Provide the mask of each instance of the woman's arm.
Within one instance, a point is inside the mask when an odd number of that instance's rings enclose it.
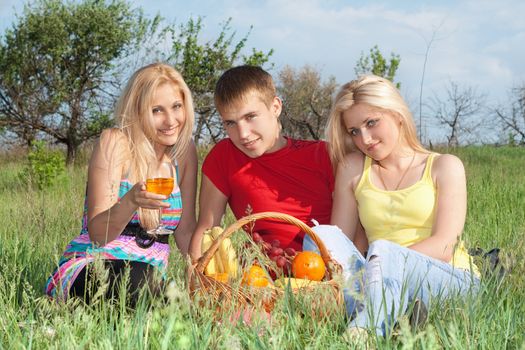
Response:
[[[436,157],[432,169],[433,178],[437,188],[437,206],[432,231],[431,237],[428,238],[409,247],[422,253],[445,262],[450,262],[452,258],[455,245],[463,230],[466,216],[467,197],[465,171],[462,163],[460,159],[452,155],[445,154]]]
[[[97,244],[104,245],[118,237],[132,217],[138,207],[150,208],[169,207],[169,203],[161,202],[166,196],[147,192],[143,182],[139,182],[118,201],[118,194],[123,172],[129,165],[129,149],[126,139],[118,129],[110,129],[103,132],[93,151],[88,170],[87,210],[88,228],[90,239]]]
[[[179,249],[184,255],[188,254],[191,237],[196,225],[196,215],[195,210],[197,179],[197,155],[196,148],[193,142],[191,142],[184,158],[179,162],[180,170],[180,185],[182,204],[182,216],[175,232],[175,240]]]
[[[356,238],[356,233],[359,222],[357,206],[354,191],[361,176],[363,165],[363,156],[359,153],[353,153],[345,156],[345,162],[341,162],[337,168],[331,219],[331,224],[338,226],[353,242]],[[357,238],[359,242],[363,242],[362,238],[363,230]]]
[[[225,211],[228,199],[212,182],[204,173],[202,176],[199,200],[199,216],[197,226],[191,239],[190,248],[190,255],[193,261],[197,260],[202,254],[201,247],[204,231],[220,224]]]
[[[353,242],[355,246],[363,256],[365,256],[365,252],[367,252],[369,244],[368,240],[366,236],[366,233],[359,219],[356,229]]]

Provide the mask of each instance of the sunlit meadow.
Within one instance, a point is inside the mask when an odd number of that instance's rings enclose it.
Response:
[[[172,254],[168,276],[167,298],[149,303],[140,303],[135,311],[127,309],[124,302],[109,303],[100,299],[89,307],[74,299],[62,304],[51,301],[43,294],[44,285],[69,240],[79,233],[86,177],[86,161],[69,169],[59,184],[45,190],[35,190],[22,181],[23,158],[3,156],[0,160],[0,307],[0,348],[11,349],[46,348],[153,349],[245,349],[328,349],[364,348],[363,344],[353,342],[344,337],[345,321],[344,316],[321,320],[304,312],[301,294],[294,300],[282,299],[272,313],[272,323],[256,322],[251,326],[241,325],[233,326],[226,315],[220,321],[207,310],[193,306],[187,294],[184,260],[175,250]],[[509,271],[501,280],[488,273],[484,279],[478,296],[467,300],[452,300],[441,307],[430,310],[428,321],[422,328],[413,331],[403,319],[392,338],[372,338],[369,345],[376,348],[429,349],[525,349],[525,303],[524,257],[525,253],[525,148],[468,147],[450,151],[464,160],[468,182],[468,214],[464,237],[467,247],[501,248],[502,262]],[[232,220],[229,215],[226,225]]]

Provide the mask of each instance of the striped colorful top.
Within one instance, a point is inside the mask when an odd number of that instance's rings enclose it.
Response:
[[[97,259],[124,260],[144,262],[155,266],[164,272],[167,266],[170,249],[168,244],[156,242],[148,248],[142,248],[137,245],[133,236],[120,235],[114,240],[103,246],[97,246],[89,239],[87,221],[87,198],[85,199],[81,233],[68,244],[60,260],[57,268],[49,278],[46,284],[45,293],[51,297],[63,300],[67,299],[70,288],[78,275],[87,264]],[[176,186],[166,201],[170,203],[170,208],[163,208],[162,215],[162,221],[168,229],[175,230],[179,223],[182,212],[182,204],[180,188]],[[119,200],[134,186],[126,179],[122,179],[119,188]],[[128,225],[139,225],[139,220],[138,212],[135,212]]]

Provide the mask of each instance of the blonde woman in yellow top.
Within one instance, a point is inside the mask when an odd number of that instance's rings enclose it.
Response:
[[[406,313],[408,307],[417,297],[428,306],[435,299],[468,292],[471,288],[478,289],[479,272],[472,264],[460,240],[466,216],[466,184],[464,166],[454,155],[433,153],[423,148],[417,138],[412,115],[396,87],[388,80],[375,76],[365,76],[342,86],[335,98],[327,129],[327,138],[331,146],[331,157],[337,169],[331,224],[340,228],[351,241],[355,239],[356,227],[362,224],[369,242],[366,260],[349,240],[345,250],[348,258],[354,257],[355,263],[345,265],[347,269],[362,270],[364,303],[347,300],[347,308],[350,316],[356,316],[350,323],[349,333],[360,333],[366,328],[386,336],[399,315]],[[329,248],[340,252],[344,245],[338,244]]]

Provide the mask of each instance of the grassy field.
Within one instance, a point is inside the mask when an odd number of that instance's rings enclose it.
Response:
[[[5,157],[0,160],[0,306],[0,348],[11,349],[41,348],[164,349],[170,348],[281,349],[333,349],[362,348],[361,344],[348,343],[342,335],[346,325],[343,317],[333,317],[322,322],[315,318],[300,316],[301,296],[296,301],[282,300],[273,313],[274,325],[266,328],[264,323],[257,323],[252,327],[231,325],[227,322],[216,323],[208,311],[192,307],[186,291],[184,261],[176,251],[172,253],[169,275],[169,301],[154,301],[153,305],[140,304],[135,311],[127,310],[122,302],[113,304],[101,301],[87,307],[75,299],[63,304],[50,301],[43,294],[43,287],[67,242],[79,233],[86,174],[86,166],[78,166],[70,170],[59,186],[43,191],[34,190],[19,180],[23,162]],[[506,148],[476,147],[453,150],[464,161],[467,172],[469,197],[467,221],[464,236],[468,247],[501,248],[504,263],[512,269],[501,281],[491,276],[484,278],[479,296],[467,301],[454,300],[440,308],[430,310],[429,320],[421,330],[411,331],[403,321],[397,335],[389,339],[371,339],[375,348],[424,349],[525,349],[525,278],[524,256],[525,252],[525,148]]]

